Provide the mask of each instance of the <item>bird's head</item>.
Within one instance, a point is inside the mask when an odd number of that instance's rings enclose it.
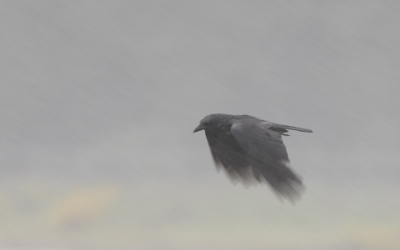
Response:
[[[221,115],[219,114],[210,114],[212,115],[208,115],[201,120],[199,125],[197,126],[193,132],[194,133],[202,130],[209,129],[215,127],[219,119],[217,118]]]

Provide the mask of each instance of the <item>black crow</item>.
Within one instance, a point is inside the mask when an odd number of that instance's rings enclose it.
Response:
[[[290,130],[294,130],[311,133],[312,131],[308,129],[301,128],[278,124],[259,119],[255,117],[243,115],[212,114],[207,116],[200,121],[200,125],[195,128],[194,133],[204,129],[213,158],[218,168],[222,165],[232,180],[240,180],[246,183],[261,182],[266,181],[278,195],[293,201],[299,198],[304,188],[301,180],[290,168],[288,155],[281,136]]]

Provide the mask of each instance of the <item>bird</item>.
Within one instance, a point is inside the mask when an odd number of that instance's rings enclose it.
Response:
[[[268,183],[274,192],[280,199],[285,198],[293,203],[298,200],[304,192],[304,186],[300,177],[291,170],[287,150],[282,140],[282,136],[288,136],[288,130],[294,130],[302,132],[312,133],[312,130],[298,127],[284,125],[271,122],[247,115],[231,115],[218,113],[208,115],[203,118],[198,126],[194,129],[193,133],[204,130],[214,162],[218,169],[223,168],[230,178],[235,181],[240,181],[245,184],[262,183]]]

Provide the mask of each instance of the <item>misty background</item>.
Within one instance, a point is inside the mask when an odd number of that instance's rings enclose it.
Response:
[[[321,249],[328,250],[400,249],[400,139],[399,132],[400,3],[392,1],[61,1],[0,1],[0,8],[0,91],[0,249],[47,248],[90,249],[282,249]],[[202,118],[210,113],[249,114],[273,122],[312,129],[314,134],[290,132],[291,137],[283,137],[294,171],[302,176],[306,191],[301,201],[294,206],[288,202],[281,202],[266,185],[250,187],[232,183],[223,172],[217,174],[204,134],[192,132]]]

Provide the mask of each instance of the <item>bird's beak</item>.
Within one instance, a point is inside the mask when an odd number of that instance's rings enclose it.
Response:
[[[205,127],[201,124],[199,125],[194,129],[193,133],[203,130]]]

